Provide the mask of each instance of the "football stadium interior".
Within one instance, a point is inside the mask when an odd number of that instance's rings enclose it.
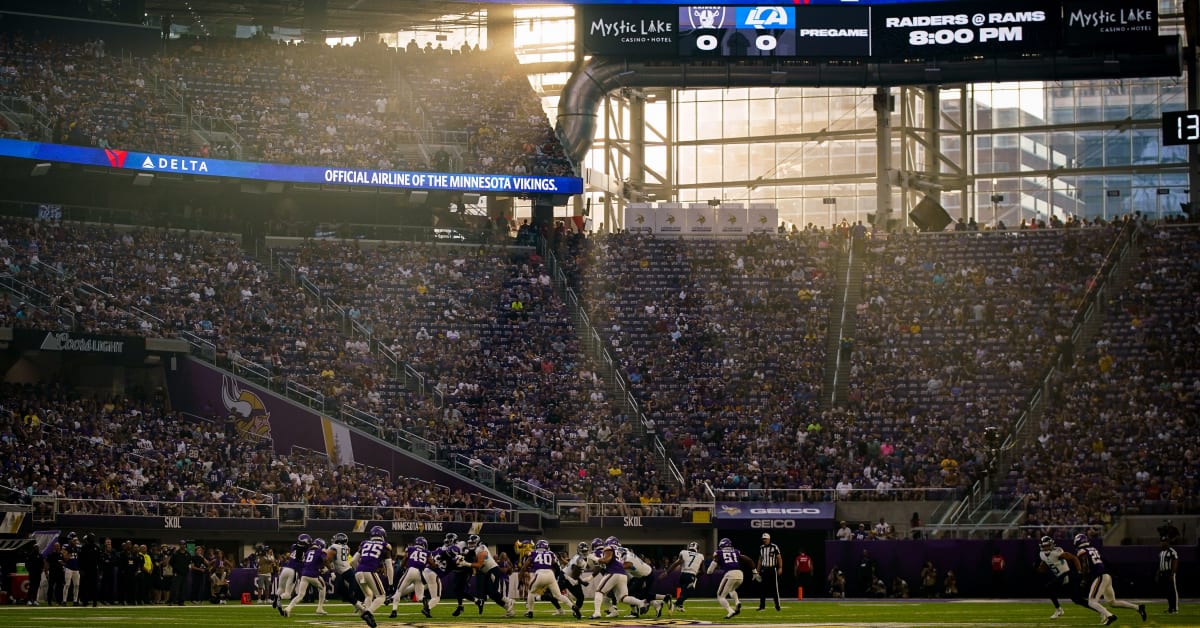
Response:
[[[1037,626],[1062,596],[1070,620],[1131,621],[1200,622],[1183,598],[1196,597],[1200,470],[1200,0],[827,0],[699,5],[668,1],[457,2],[369,0],[12,0],[0,8],[0,606],[266,604],[255,618],[323,614],[327,586],[347,625],[404,620],[459,617],[465,595],[488,619],[519,615],[544,584],[567,622],[601,615],[606,594],[647,622],[691,612],[686,622],[735,620],[741,609],[818,598],[1037,598],[1012,621]],[[956,625],[987,620],[987,613],[944,605],[930,615],[861,615],[830,605],[816,621]]]

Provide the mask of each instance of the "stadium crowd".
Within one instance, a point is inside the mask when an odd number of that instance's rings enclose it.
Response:
[[[156,54],[119,54],[99,39],[77,42],[0,34],[0,84],[11,97],[26,104],[32,113],[22,126],[2,129],[6,136],[79,145],[181,155],[335,167],[517,174],[569,175],[573,171],[532,88],[519,70],[514,56],[486,50],[398,49],[364,42],[353,46],[279,43],[259,38],[232,41],[200,39],[166,41]],[[499,90],[510,97],[488,98]]]
[[[1140,235],[1145,248],[1128,274],[1128,287],[1109,296],[1104,306],[1104,319],[1092,344],[1075,353],[1069,367],[1053,382],[1049,408],[1036,427],[1036,442],[1023,449],[1011,469],[1006,470],[1000,493],[1025,500],[1029,525],[1068,523],[1112,523],[1119,515],[1194,512],[1199,505],[1196,463],[1200,450],[1200,431],[1194,410],[1200,391],[1200,291],[1197,256],[1200,251],[1200,230],[1193,226],[1146,226]],[[1063,463],[1071,464],[1074,491],[1063,491],[1058,487]]]
[[[867,463],[885,469],[891,466],[920,486],[956,486],[976,480],[986,471],[989,448],[983,437],[990,426],[1007,435],[1027,399],[1063,347],[1088,286],[1119,230],[1114,225],[1080,228],[981,234],[958,232],[935,237],[896,236],[866,247],[862,293],[852,334],[843,340],[851,360],[848,419],[868,431],[852,435],[855,441],[867,443]]]
[[[333,464],[326,454],[297,449],[287,455],[275,454],[269,442],[238,431],[232,422],[191,420],[165,410],[161,399],[138,400],[135,395],[96,399],[51,386],[3,384],[0,389],[0,451],[4,456],[0,483],[38,508],[55,508],[63,514],[148,514],[166,516],[231,517],[271,517],[273,503],[309,503],[309,518],[364,518],[410,520],[499,520],[507,517],[507,505],[478,495],[411,478],[393,478],[386,472],[361,465]]]
[[[928,248],[925,238],[898,237],[868,245],[855,333],[838,347],[852,359],[850,402],[845,408],[819,410],[838,235],[818,230],[738,242],[681,242],[631,234],[587,238],[560,234],[552,246],[648,421],[645,426],[614,400],[602,366],[584,347],[539,255],[496,248],[316,241],[274,251],[272,265],[245,256],[233,240],[207,235],[7,220],[3,246],[8,274],[52,294],[81,317],[81,329],[167,335],[184,332],[213,343],[220,358],[248,361],[326,394],[330,404],[350,406],[378,417],[386,433],[419,435],[453,454],[568,498],[651,505],[698,498],[704,482],[755,497],[760,489],[827,489],[849,498],[853,489],[872,489],[885,498],[906,487],[960,487],[983,473],[988,460],[984,426],[1010,427],[1019,405],[1060,353],[1082,297],[1118,230],[1104,225],[1011,234],[956,234]],[[1172,317],[1144,314],[1146,297],[1187,302],[1189,267],[1164,263],[1159,245],[1194,247],[1194,232],[1180,226],[1147,238],[1154,270],[1114,307],[1137,321],[1112,323],[1069,378],[1084,378],[1088,365],[1137,369],[1143,379],[1181,368],[1167,400],[1135,400],[1160,421],[1135,441],[1162,439],[1187,426],[1163,408],[1192,400],[1192,367],[1116,359],[1111,344],[1136,347],[1163,337],[1143,331],[1151,324],[1166,325],[1187,339],[1189,308]],[[1034,521],[1112,516],[1114,503],[1158,508],[1155,495],[1194,495],[1186,466],[1149,462],[1119,494],[1095,487],[1084,505],[1051,503],[1038,466],[1077,445],[1078,439],[1044,438],[1045,458],[1028,451],[1011,483],[1013,494],[1028,495]],[[1063,385],[1064,413],[1044,420],[1047,433],[1058,421],[1105,443],[1092,452],[1107,463],[1115,451],[1136,453],[1129,436],[1107,436],[1090,423],[1066,418],[1086,411],[1077,391]],[[684,490],[664,478],[654,455],[646,453],[648,435],[659,436],[689,480]],[[421,396],[403,386],[379,345],[423,376],[437,394]],[[1090,381],[1088,402],[1121,394]]]

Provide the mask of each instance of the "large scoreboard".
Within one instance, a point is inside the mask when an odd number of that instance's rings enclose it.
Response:
[[[608,4],[578,6],[578,38],[582,54],[630,58],[664,58],[759,57],[898,61],[907,59],[976,56],[1006,56],[1077,50],[1095,53],[1097,49],[1127,52],[1152,49],[1158,41],[1158,4],[1156,0],[1060,0],[1053,2],[1034,0],[902,3],[898,2],[687,5]]]

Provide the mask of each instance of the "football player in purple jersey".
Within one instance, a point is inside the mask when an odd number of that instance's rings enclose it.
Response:
[[[456,533],[447,533],[444,539],[443,548],[454,546],[458,552],[455,563],[451,564],[452,574],[449,580],[451,591],[457,602],[457,608],[452,612],[452,616],[456,617],[462,614],[464,606],[464,600],[469,600],[482,608],[482,604],[477,602],[477,598],[466,591],[473,572],[471,564],[474,560],[474,549],[468,550],[466,542],[459,540]]]
[[[588,556],[588,566],[593,577],[593,581],[603,576],[605,572],[605,567],[601,562],[605,549],[605,539],[598,537],[594,537],[590,544],[591,552]],[[608,617],[613,618],[620,616],[616,598],[611,593],[608,595],[609,603],[609,609],[607,613]]]
[[[294,595],[298,585],[299,574],[303,564],[304,557],[313,539],[307,533],[303,533],[298,536],[297,540],[291,547],[284,559],[280,569],[277,585],[277,592],[274,598],[272,606],[277,610],[283,608]]]
[[[404,564],[401,570],[402,575],[397,586],[392,598],[392,610],[389,618],[397,617],[400,600],[405,596],[414,595],[421,600],[423,616],[430,617],[427,604],[424,572],[428,568],[430,560],[430,554],[427,541],[424,537],[417,537],[405,552]]]
[[[430,563],[424,572],[427,591],[426,607],[430,610],[437,606],[443,596],[443,579],[448,577],[453,571],[460,558],[460,553],[457,545],[444,545],[435,549],[431,552]]]
[[[377,626],[373,613],[386,601],[386,592],[377,571],[391,561],[391,549],[386,540],[386,532],[383,527],[378,525],[371,528],[369,537],[360,544],[358,551],[351,561],[356,564],[355,579],[362,591],[364,599],[357,607],[363,620],[372,628]]]
[[[296,605],[304,599],[310,586],[315,587],[318,593],[318,603],[315,613],[319,615],[327,615],[324,606],[326,595],[326,586],[322,575],[327,562],[328,556],[324,539],[314,539],[305,553],[301,569],[299,586],[296,594],[287,606],[279,609],[280,614],[284,617],[289,617]]]
[[[1091,580],[1089,587],[1089,601],[1099,604],[1104,601],[1111,605],[1136,610],[1144,622],[1147,616],[1144,604],[1136,604],[1116,598],[1112,582],[1112,576],[1107,571],[1102,557],[1098,549],[1092,545],[1086,534],[1080,533],[1073,538],[1083,575]]]
[[[528,558],[528,564],[532,574],[526,598],[526,604],[527,610],[525,615],[528,619],[533,617],[533,607],[535,599],[548,591],[558,604],[571,604],[561,591],[556,574],[560,569],[557,555],[551,550],[547,541],[543,540],[538,540]],[[577,620],[581,615],[577,607],[572,607],[573,613]]]
[[[604,542],[604,548],[599,563],[603,566],[604,572],[594,594],[594,612],[591,618],[596,619],[601,617],[601,610],[605,596],[611,595],[616,598],[619,602],[628,604],[635,609],[635,614],[644,613],[649,607],[647,602],[629,595],[628,590],[628,576],[621,557],[619,540],[614,536],[610,536]]]
[[[707,573],[711,575],[719,568],[725,571],[724,575],[718,586],[717,595],[718,602],[727,613],[725,617],[729,619],[740,613],[741,609],[741,603],[736,591],[744,581],[744,573],[743,568],[750,571],[757,582],[760,578],[752,560],[739,552],[728,538],[722,538],[718,543],[718,547],[708,568]]]

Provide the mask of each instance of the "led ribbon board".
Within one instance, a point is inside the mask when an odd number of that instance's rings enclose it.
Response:
[[[483,174],[416,172],[276,164],[217,159],[65,145],[7,139],[0,139],[0,157],[8,157],[103,167],[146,173],[166,173],[294,183],[321,184],[410,189],[458,191],[510,194],[578,194],[583,192],[582,178],[576,177],[527,176]]]

